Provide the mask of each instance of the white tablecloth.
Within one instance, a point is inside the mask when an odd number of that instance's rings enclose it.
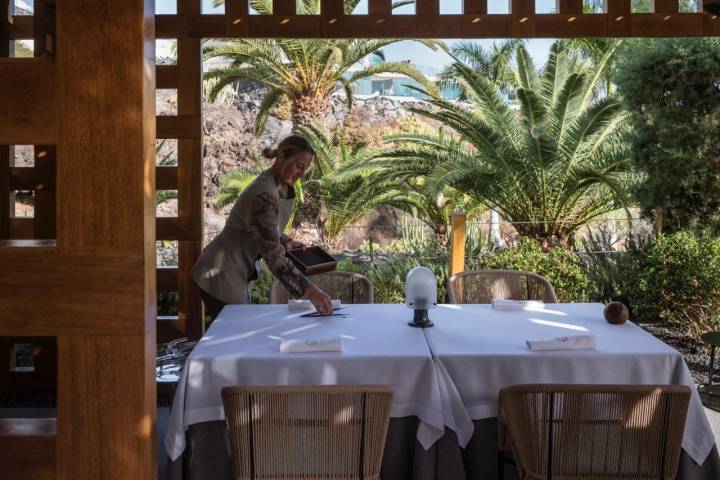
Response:
[[[495,417],[499,390],[507,385],[527,383],[663,384],[688,385],[692,392],[682,447],[698,464],[702,464],[714,445],[714,437],[689,370],[679,353],[631,322],[618,326],[609,324],[603,319],[602,304],[547,304],[543,311],[493,311],[489,305],[442,305],[430,315],[436,326],[425,331],[429,346],[435,358],[439,381],[453,385],[467,411],[465,419],[459,417],[454,420],[456,432],[462,447],[468,442],[474,429],[471,420]],[[593,334],[596,338],[596,350],[528,351],[526,340],[539,340],[578,334]],[[442,398],[445,404],[457,403],[456,399]]]
[[[412,313],[402,305],[350,305],[340,312],[347,312],[347,317],[301,318],[298,313],[290,313],[286,305],[232,305],[225,308],[208,330],[188,359],[177,389],[165,442],[170,458],[175,461],[185,449],[185,428],[196,423],[224,419],[220,389],[228,385],[353,384],[377,384],[392,385],[395,389],[395,397],[391,413],[393,417],[417,416],[422,422],[416,438],[427,449],[445,433],[441,399],[447,392],[442,394],[432,357],[422,330],[411,328],[406,324]],[[343,343],[342,352],[279,353],[280,339],[325,339],[339,336]]]

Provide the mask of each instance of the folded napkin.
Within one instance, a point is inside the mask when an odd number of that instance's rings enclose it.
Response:
[[[294,312],[298,312],[313,311],[314,307],[311,301],[303,298],[298,300],[294,299],[290,299],[288,302],[288,307],[289,311]],[[332,301],[333,310],[341,307],[341,302],[338,298]]]
[[[526,300],[522,301],[516,300],[492,299],[492,308],[496,310],[540,310],[544,309],[544,302],[540,301],[532,300]]]
[[[331,339],[305,339],[281,340],[279,352],[288,353],[324,352],[342,352],[342,343],[340,338],[333,338]]]
[[[588,349],[595,349],[595,339],[594,335],[578,335],[574,336],[565,336],[559,337],[549,340],[537,340],[533,341],[529,340],[526,341],[529,350],[541,351],[552,350],[565,350]]]

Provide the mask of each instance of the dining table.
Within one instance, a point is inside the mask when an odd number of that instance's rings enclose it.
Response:
[[[434,326],[424,329],[407,326],[414,313],[402,304],[346,304],[331,317],[309,317],[284,305],[229,305],[224,308],[187,359],[178,383],[164,444],[169,458],[168,479],[233,479],[231,454],[220,391],[224,386],[239,385],[392,385],[395,393],[382,467],[383,479],[441,480],[497,478],[497,401],[501,388],[520,383],[686,385],[691,389],[678,476],[682,480],[717,480],[720,476],[720,459],[711,428],[683,355],[630,321],[618,326],[604,320],[602,303],[550,303],[515,309],[495,309],[490,305],[439,305],[429,313]],[[538,351],[529,349],[527,342],[567,337],[586,334],[594,338],[594,348]],[[339,351],[284,352],[279,348],[283,341],[294,340],[311,344],[330,339],[340,345]],[[509,467],[504,478],[512,479],[516,472]]]

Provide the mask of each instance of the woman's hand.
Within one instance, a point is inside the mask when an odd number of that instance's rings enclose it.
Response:
[[[314,285],[311,285],[307,291],[305,296],[313,304],[316,309],[316,311],[322,314],[331,314],[333,311],[332,302],[330,296]]]
[[[284,244],[285,250],[287,251],[292,250],[296,250],[300,249],[304,250],[307,246],[305,244],[299,241],[294,240],[290,240]]]

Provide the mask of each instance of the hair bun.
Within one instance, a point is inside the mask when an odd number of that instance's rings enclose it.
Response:
[[[261,152],[263,156],[264,157],[268,159],[272,159],[276,157],[278,152],[277,148],[266,147]]]

